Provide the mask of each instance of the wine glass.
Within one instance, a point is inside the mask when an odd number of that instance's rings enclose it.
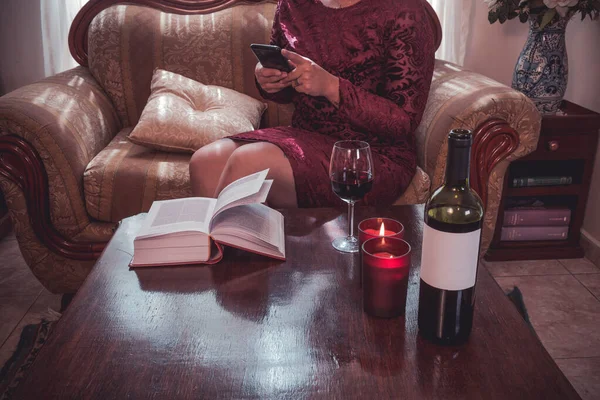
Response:
[[[332,243],[333,247],[341,252],[354,253],[359,251],[359,244],[358,239],[354,234],[354,204],[361,199],[371,190],[374,178],[372,157],[369,144],[363,141],[349,140],[335,142],[331,156],[329,174],[334,193],[344,201],[348,203],[348,226],[349,236],[336,238]]]

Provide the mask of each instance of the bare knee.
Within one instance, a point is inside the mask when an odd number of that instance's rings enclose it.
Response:
[[[192,195],[197,196],[211,197],[213,196],[221,174],[231,154],[235,151],[239,144],[229,139],[221,139],[203,147],[198,150],[192,155],[189,165],[190,179],[192,190]]]
[[[201,173],[204,166],[212,164],[216,160],[222,159],[226,162],[229,157],[236,149],[239,145],[235,142],[229,139],[220,139],[198,149],[192,156],[190,160],[190,174]]]
[[[202,165],[206,162],[208,155],[206,151],[202,151],[202,148],[193,153],[189,163],[189,168],[190,176],[192,177],[202,169]]]
[[[230,156],[223,172],[223,178],[229,183],[246,175],[260,171],[270,167],[273,160],[283,156],[282,151],[275,145],[268,143],[259,142],[253,143],[237,148]]]

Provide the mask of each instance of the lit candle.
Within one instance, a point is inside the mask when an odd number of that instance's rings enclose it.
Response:
[[[384,237],[378,237],[366,240],[362,247],[362,268],[363,302],[364,311],[373,316],[390,318],[405,314],[405,309],[410,267],[410,261],[411,247],[407,242],[401,239]]]
[[[390,237],[403,238],[404,234],[404,226],[399,221],[388,218],[371,218],[361,221],[358,226],[360,247],[367,239],[378,237]]]
[[[363,231],[368,235],[375,237],[380,236],[392,236],[396,234],[397,232],[390,230],[385,229],[385,224],[383,221],[379,229],[380,230],[368,228]]]

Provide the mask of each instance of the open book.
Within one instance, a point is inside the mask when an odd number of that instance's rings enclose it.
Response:
[[[273,180],[266,180],[268,169],[260,172],[241,178],[224,188],[216,199],[198,197],[159,201],[153,203],[143,224],[134,241],[134,254],[130,267],[207,263],[217,263],[222,257],[222,243],[231,246],[279,259],[285,260],[284,222],[282,214],[261,203],[265,202]],[[211,248],[216,248],[216,254],[211,254]]]

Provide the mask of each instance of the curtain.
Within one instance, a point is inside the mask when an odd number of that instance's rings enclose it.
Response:
[[[71,68],[77,65],[70,55],[68,44],[68,34],[71,23],[77,13],[88,0],[40,0],[45,75],[49,76]],[[443,39],[441,45],[436,54],[437,58],[463,65],[465,56],[467,39],[469,33],[471,12],[474,0],[427,0],[432,6],[436,12],[442,25]]]
[[[427,0],[432,6],[436,12],[441,22],[443,37],[441,45],[436,54],[436,58],[462,65],[465,57],[467,40],[469,34],[470,24],[470,18],[473,5],[473,0]]]
[[[50,76],[74,67],[78,64],[71,57],[68,44],[68,35],[71,23],[79,10],[89,0],[40,0],[41,18],[42,43],[44,60],[44,68],[45,76]]]
[[[71,23],[77,13],[88,0],[40,0],[45,75],[50,76],[76,66],[76,62],[72,59],[68,46],[68,34]],[[471,12],[474,0],[427,0],[432,6],[436,12],[442,25],[443,39],[441,45],[436,54],[437,58],[462,65],[465,57],[467,38],[469,33]]]

